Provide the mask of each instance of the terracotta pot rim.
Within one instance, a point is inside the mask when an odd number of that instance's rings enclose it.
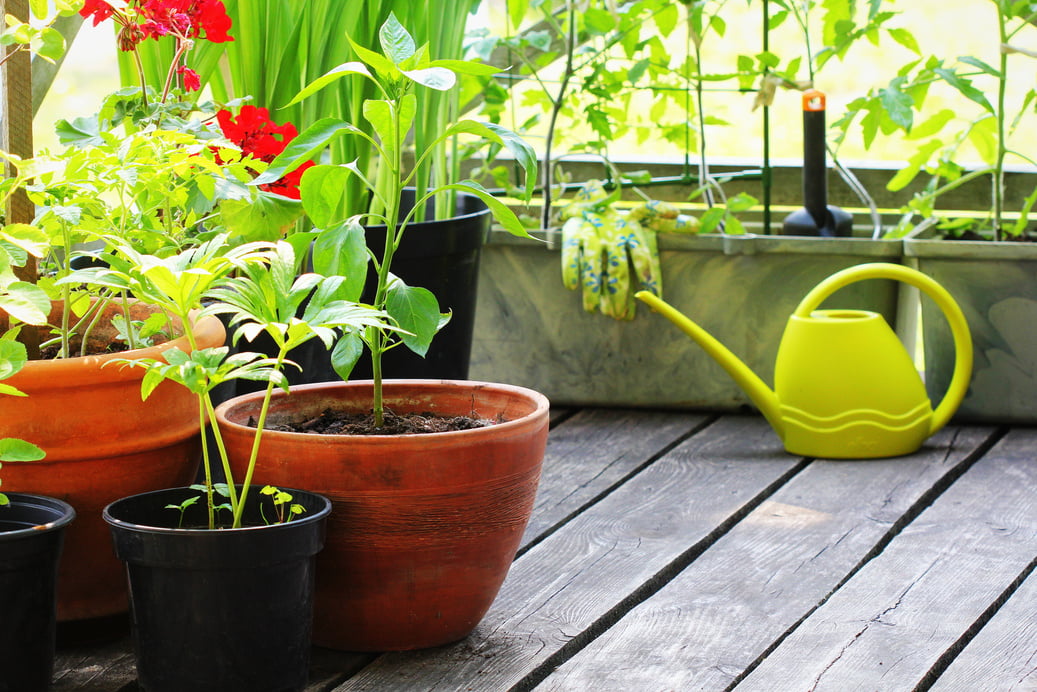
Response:
[[[120,352],[56,359],[27,361],[22,370],[7,381],[16,387],[19,377],[45,374],[49,378],[59,378],[63,382],[82,379],[84,372],[97,373],[105,380],[141,380],[145,371],[127,364],[108,363],[122,359],[158,358],[165,350],[175,347],[185,351],[191,351],[186,336],[180,336],[175,339],[153,346]],[[216,316],[207,315],[195,322],[196,339],[199,344],[222,343],[224,331],[222,324]]]
[[[347,435],[323,434],[316,436],[329,442],[345,440],[361,441],[366,440],[373,445],[401,438],[432,439],[445,442],[461,437],[504,434],[513,429],[528,425],[528,421],[549,415],[550,403],[546,396],[534,390],[516,385],[468,380],[412,379],[390,379],[383,382],[384,392],[407,388],[430,390],[457,388],[494,391],[533,402],[535,406],[532,411],[517,418],[487,427],[456,431],[399,435]],[[228,414],[234,409],[262,399],[262,391],[237,396],[222,403],[215,409],[218,425],[246,430],[251,428],[228,418]],[[332,389],[367,389],[373,387],[373,380],[356,380],[353,381],[325,382],[291,386],[290,393],[302,393]],[[264,430],[263,438],[285,439],[314,437],[315,433],[306,433]],[[274,393],[274,401],[287,395],[282,390]]]

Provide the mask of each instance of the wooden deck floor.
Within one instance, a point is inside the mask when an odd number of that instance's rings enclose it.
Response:
[[[310,691],[395,690],[762,690],[1037,690],[1037,430],[953,426],[940,432],[915,456],[859,463],[806,460],[787,455],[761,417],[589,409],[560,414],[551,432],[537,504],[522,549],[492,609],[474,633],[461,643],[434,650],[373,656],[314,650]],[[102,646],[60,650],[54,692],[128,692],[137,689],[128,639]]]

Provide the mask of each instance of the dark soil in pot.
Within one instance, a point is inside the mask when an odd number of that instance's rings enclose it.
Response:
[[[376,426],[373,413],[351,413],[328,408],[318,416],[292,421],[283,421],[275,425],[268,426],[268,429],[286,432],[338,435],[388,435],[421,434],[467,430],[490,426],[504,421],[467,416],[440,416],[431,412],[398,414],[390,410],[384,411],[383,426]],[[254,427],[257,422],[251,418],[248,423]]]

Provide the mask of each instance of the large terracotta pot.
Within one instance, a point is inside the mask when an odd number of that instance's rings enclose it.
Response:
[[[197,397],[172,381],[161,384],[145,403],[141,401],[140,386],[144,370],[108,362],[121,358],[156,357],[172,345],[188,352],[186,340],[182,338],[161,345],[127,352],[56,360],[30,361],[19,373],[3,381],[26,393],[28,397],[0,397],[0,437],[18,437],[39,445],[47,454],[40,462],[3,464],[3,490],[35,493],[59,498],[74,506],[79,518],[68,530],[60,565],[58,592],[58,620],[65,621],[101,618],[126,612],[128,605],[123,567],[113,554],[108,528],[101,517],[101,510],[115,499],[147,491],[190,484],[198,468],[200,444]],[[224,343],[224,330],[218,319],[208,316],[195,326],[200,347],[218,346]]]
[[[403,650],[436,646],[461,639],[474,629],[493,601],[508,572],[533,506],[548,431],[549,402],[535,391],[506,385],[455,381],[397,380],[385,382],[385,406],[397,412],[432,412],[449,415],[471,415],[508,421],[475,430],[402,436],[321,435],[267,431],[263,436],[254,483],[303,488],[328,496],[333,502],[325,550],[318,556],[314,640],[318,645],[349,651]],[[327,409],[370,411],[372,384],[367,381],[297,386],[273,399],[270,420],[315,416]],[[255,431],[245,423],[258,412],[262,395],[255,394],[234,398],[217,408],[217,419],[238,475],[246,463]]]

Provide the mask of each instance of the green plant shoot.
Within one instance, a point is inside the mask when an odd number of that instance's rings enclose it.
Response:
[[[416,108],[415,87],[446,91],[455,87],[458,74],[491,74],[495,69],[477,62],[429,59],[427,46],[418,46],[392,13],[378,32],[382,54],[350,42],[360,60],[341,64],[303,88],[288,105],[295,104],[349,76],[360,76],[374,84],[382,98],[364,100],[362,111],[375,136],[352,124],[337,118],[324,118],[300,134],[251,184],[258,185],[275,180],[317,155],[339,136],[363,137],[373,146],[383,166],[372,181],[354,164],[312,166],[303,176],[300,188],[303,208],[320,230],[319,244],[363,247],[364,225],[385,225],[386,233],[383,256],[370,258],[377,276],[373,307],[390,315],[397,330],[376,326],[343,336],[334,349],[333,364],[341,377],[347,378],[366,345],[371,354],[374,389],[373,411],[377,427],[384,421],[382,357],[386,351],[402,344],[423,356],[432,338],[447,318],[440,314],[436,299],[425,289],[409,287],[391,271],[393,256],[415,214],[437,193],[451,190],[475,195],[488,205],[499,223],[514,235],[528,236],[515,213],[474,181],[437,180],[404,217],[400,219],[400,200],[403,189],[412,183],[414,171],[404,171],[403,154],[408,135],[413,127]],[[462,120],[450,125],[433,139],[425,150],[415,152],[415,171],[430,156],[437,145],[458,136],[474,136],[509,149],[526,172],[525,200],[531,197],[536,176],[536,157],[531,147],[511,131],[493,124]],[[384,211],[342,217],[339,180],[349,175],[358,176],[374,197],[375,206]],[[317,253],[313,264],[320,272],[328,256]]]

